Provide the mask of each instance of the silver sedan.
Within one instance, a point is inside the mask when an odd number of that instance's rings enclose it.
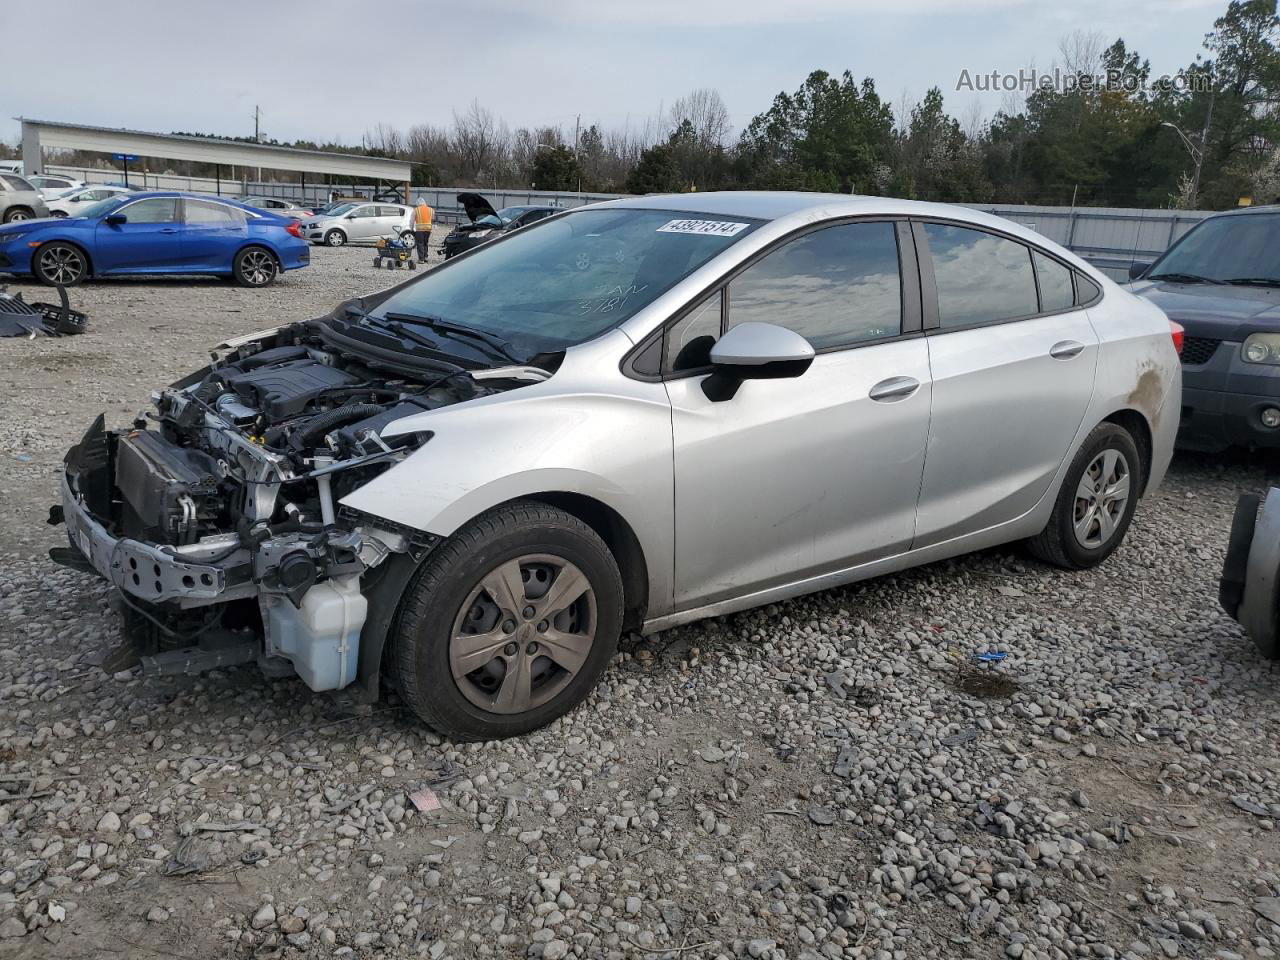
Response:
[[[1180,327],[1067,251],[1015,223],[956,207],[847,196],[736,192],[627,199],[568,211],[475,248],[400,286],[341,304],[328,316],[241,339],[213,366],[156,395],[160,431],[102,432],[101,419],[68,457],[62,507],[74,542],[91,564],[177,631],[198,614],[205,630],[226,610],[236,653],[173,652],[184,664],[259,661],[321,690],[351,686],[365,701],[378,697],[383,671],[420,718],[451,737],[488,739],[524,733],[552,721],[585,699],[614,656],[623,629],[649,633],[1018,540],[1048,564],[1078,570],[1103,562],[1122,542],[1141,497],[1160,485],[1170,461],[1181,401]],[[103,444],[121,461],[175,464],[163,498],[141,483],[142,470],[103,475]],[[177,480],[193,463],[221,479],[198,490]],[[259,611],[262,635],[246,638],[244,605]],[[103,504],[134,504],[118,518]]]

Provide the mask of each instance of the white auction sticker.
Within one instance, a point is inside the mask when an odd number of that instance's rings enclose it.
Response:
[[[657,232],[692,234],[730,237],[735,235],[748,227],[748,223],[690,219],[677,219],[669,221],[659,228]]]

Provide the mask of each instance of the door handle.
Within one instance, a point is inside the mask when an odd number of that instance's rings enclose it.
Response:
[[[1084,344],[1074,341],[1067,340],[1055,343],[1049,352],[1051,357],[1060,360],[1069,360],[1080,354],[1084,348]]]
[[[873,400],[880,402],[896,402],[907,398],[914,394],[920,387],[919,381],[913,378],[905,376],[899,376],[886,379],[874,385],[869,392],[869,397]]]
[[[157,232],[164,234],[172,234],[177,232],[176,228],[162,228]]]

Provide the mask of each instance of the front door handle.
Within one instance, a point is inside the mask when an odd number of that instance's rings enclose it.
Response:
[[[920,387],[919,381],[913,378],[905,376],[899,376],[884,380],[874,385],[869,392],[869,397],[873,400],[880,402],[895,402],[903,400],[914,394]]]
[[[162,234],[172,234],[177,232],[176,228],[161,228],[158,232]]]
[[[1050,351],[1050,356],[1059,360],[1068,360],[1073,358],[1080,354],[1084,348],[1084,344],[1074,341],[1066,340],[1054,344]]]

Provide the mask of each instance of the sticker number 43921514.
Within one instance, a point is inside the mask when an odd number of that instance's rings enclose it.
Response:
[[[675,219],[669,221],[662,226],[658,228],[657,232],[692,234],[728,237],[732,237],[748,227],[749,223],[692,219]]]

